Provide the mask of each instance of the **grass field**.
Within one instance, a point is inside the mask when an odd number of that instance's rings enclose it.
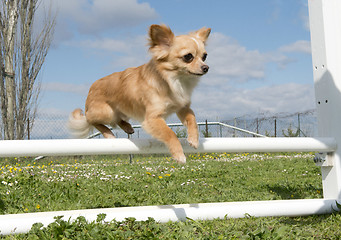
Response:
[[[0,159],[0,214],[79,209],[193,203],[262,200],[322,198],[322,188],[320,170],[313,162],[313,153],[243,154],[193,154],[188,156],[188,163],[180,166],[164,155],[142,156],[135,156],[131,165],[128,156],[49,157],[36,161],[27,158],[13,159]],[[143,222],[138,222],[133,219],[127,219],[123,222],[104,222],[101,214],[95,222],[87,222],[81,217],[74,222],[64,221],[59,218],[47,227],[36,224],[29,233],[1,237],[9,239],[284,239],[341,239],[340,221],[341,217],[339,213],[330,215],[292,218],[254,218],[250,216],[243,219],[227,219],[208,221],[194,221],[190,219],[184,222],[157,223],[153,219]]]

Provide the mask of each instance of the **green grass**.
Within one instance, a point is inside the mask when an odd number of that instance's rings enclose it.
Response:
[[[34,161],[28,158],[12,159],[0,159],[0,214],[97,208],[194,203],[236,201],[322,198],[322,188],[320,170],[312,161],[313,153],[284,154],[225,154],[197,154],[189,155],[187,165],[178,165],[166,156],[135,156],[131,165],[127,156],[56,157]],[[5,236],[9,239],[155,239],[245,239],[308,238],[333,239],[341,235],[339,228],[340,214],[297,218],[261,218],[229,219],[206,221],[190,221],[159,224],[151,219],[144,222],[137,222],[131,219],[121,222],[104,222],[100,215],[98,221],[87,223],[83,217],[72,223],[58,219],[47,227],[43,227],[38,224],[27,234]]]

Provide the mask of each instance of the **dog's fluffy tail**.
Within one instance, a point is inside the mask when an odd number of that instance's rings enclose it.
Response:
[[[72,136],[78,138],[85,138],[89,136],[90,131],[92,128],[92,127],[87,121],[86,117],[83,113],[81,109],[76,109],[69,115],[68,127],[71,132]]]

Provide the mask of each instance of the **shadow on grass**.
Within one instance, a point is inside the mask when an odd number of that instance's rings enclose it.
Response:
[[[108,205],[110,204],[99,204],[89,207],[90,208],[96,209],[99,208],[111,208],[116,207],[114,208],[123,207],[131,207],[131,205],[122,204],[121,202],[115,202],[115,203]]]
[[[315,216],[305,217],[299,217],[281,218],[280,217],[279,222],[288,226],[296,226],[300,228],[304,228],[308,226],[312,229],[323,228],[325,228],[320,224],[323,223],[330,222],[330,223],[339,221],[340,219],[340,213],[331,213],[333,214],[313,215]],[[340,239],[336,237],[335,239]],[[326,230],[328,230],[327,227]]]
[[[275,185],[267,185],[268,190],[278,195],[279,199],[303,199],[309,197],[311,197],[312,193],[322,192],[322,189],[311,185],[307,187],[303,186],[299,186],[291,187],[293,186]]]
[[[0,200],[0,213],[4,213],[6,209],[5,202],[1,199]],[[1,194],[0,196],[1,197]]]

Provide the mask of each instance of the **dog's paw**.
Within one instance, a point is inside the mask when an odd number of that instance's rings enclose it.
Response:
[[[134,134],[134,130],[131,126],[131,128],[128,128],[124,130],[127,134]]]
[[[131,124],[125,121],[121,120],[118,124],[122,129],[123,130],[128,134],[132,134],[134,133],[134,129],[131,125]]]
[[[196,149],[198,148],[199,142],[197,138],[194,138],[188,137],[187,140],[190,146]]]
[[[181,164],[185,164],[186,162],[186,158],[184,154],[182,154],[182,155],[178,157],[174,157],[177,163]]]

